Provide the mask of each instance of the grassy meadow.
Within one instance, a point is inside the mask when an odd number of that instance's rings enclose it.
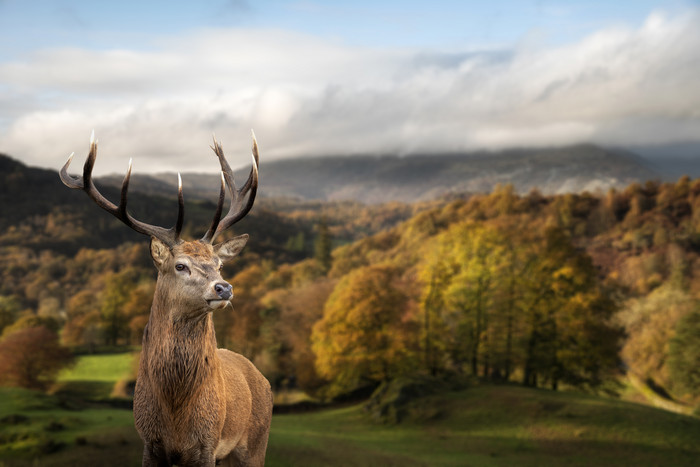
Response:
[[[115,390],[119,391],[118,383],[132,377],[135,355],[131,353],[113,353],[115,354],[86,355],[79,357],[73,367],[64,370],[59,374],[56,391],[60,395],[96,401],[118,397],[122,394],[115,394]]]
[[[412,420],[396,426],[370,425],[361,405],[309,414],[278,416],[274,418],[267,463],[274,466],[373,465],[445,466],[555,466],[621,466],[696,465],[700,454],[700,420],[636,404],[574,393],[548,391],[511,386],[484,385],[460,391],[423,398],[412,403]]]
[[[268,451],[267,466],[393,466],[543,466],[696,465],[700,455],[700,419],[668,412],[643,405],[574,392],[552,391],[505,385],[478,385],[465,390],[438,394],[413,400],[407,408],[408,417],[399,425],[383,425],[372,423],[360,404],[305,413],[274,415]],[[131,371],[132,353],[82,356],[73,368],[62,373],[54,395],[14,388],[0,388],[0,466],[62,466],[85,465],[120,466],[140,465],[142,444],[133,427],[133,418],[130,409],[112,407],[109,386],[113,386]]]
[[[0,465],[98,465],[111,466],[140,464],[140,456],[136,447],[140,441],[133,427],[133,418],[131,410],[112,407],[121,401],[111,396],[118,382],[130,374],[133,356],[130,352],[118,354],[88,355],[78,357],[75,365],[60,374],[53,393],[49,395],[21,388],[0,388]]]

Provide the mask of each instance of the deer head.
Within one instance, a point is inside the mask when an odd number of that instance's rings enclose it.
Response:
[[[220,274],[221,267],[239,253],[245,245],[249,235],[245,234],[215,245],[213,241],[222,232],[243,218],[252,209],[258,186],[258,148],[254,133],[252,147],[253,165],[247,181],[240,189],[236,189],[232,170],[225,158],[221,144],[215,140],[212,148],[220,162],[221,170],[221,184],[216,211],[211,226],[201,239],[194,241],[184,241],[180,236],[184,218],[184,201],[181,178],[178,173],[178,216],[175,225],[168,229],[139,221],[127,212],[127,196],[132,164],[131,160],[122,184],[120,202],[116,205],[104,197],[96,188],[91,177],[97,154],[97,142],[92,133],[90,144],[90,150],[84,166],[82,177],[72,177],[66,172],[73,158],[72,153],[60,172],[60,178],[67,187],[84,190],[96,204],[119,219],[137,232],[151,236],[151,254],[155,265],[159,272],[158,287],[168,291],[166,300],[173,302],[174,309],[185,310],[189,317],[195,317],[228,305],[233,295],[231,285],[224,281]],[[232,199],[229,210],[221,219],[227,188]]]
[[[197,318],[209,312],[229,305],[233,294],[231,285],[222,279],[220,271],[224,263],[236,256],[244,247],[249,236],[244,234],[214,246],[201,241],[183,242],[171,248],[156,237],[151,240],[151,255],[159,272],[158,287],[167,291],[167,300],[171,306],[166,305],[165,309],[174,310],[187,315],[173,318]]]

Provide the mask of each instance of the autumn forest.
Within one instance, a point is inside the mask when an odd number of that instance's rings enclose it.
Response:
[[[278,390],[297,389],[324,401],[403,376],[468,377],[553,389],[574,388],[615,395],[627,376],[643,382],[682,404],[698,407],[700,396],[700,182],[684,177],[674,183],[647,182],[605,192],[557,195],[517,194],[511,186],[500,186],[489,194],[464,194],[416,204],[380,204],[302,202],[262,197],[246,220],[224,238],[246,232],[252,236],[246,250],[222,275],[234,285],[234,308],[214,313],[218,345],[247,355]],[[0,376],[2,383],[46,390],[71,355],[117,348],[138,350],[153,294],[155,278],[147,241],[90,204],[84,195],[62,188],[55,173],[30,168],[3,157],[0,302]],[[131,204],[141,217],[164,226],[173,221],[173,200],[136,194]],[[214,208],[213,202],[188,202],[184,237],[197,238]],[[22,355],[46,355],[28,362]]]

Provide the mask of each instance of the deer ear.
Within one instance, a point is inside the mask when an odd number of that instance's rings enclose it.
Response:
[[[214,246],[214,251],[224,263],[234,258],[244,247],[249,237],[248,234],[243,234],[232,239],[221,243]]]
[[[150,250],[152,258],[156,267],[160,267],[164,262],[171,254],[170,249],[165,243],[155,237],[151,237]]]

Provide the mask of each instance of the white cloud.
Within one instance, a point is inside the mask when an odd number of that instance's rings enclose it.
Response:
[[[70,152],[85,154],[90,130],[95,128],[102,151],[95,172],[122,172],[133,155],[135,171],[178,170],[215,171],[217,165],[207,146],[214,131],[234,164],[248,163],[249,129],[254,127],[265,159],[304,155],[392,152],[450,151],[532,145],[556,145],[588,141],[606,144],[633,145],[700,140],[700,14],[695,11],[669,18],[655,12],[638,30],[618,28],[600,31],[576,43],[554,47],[534,46],[527,41],[508,50],[435,51],[352,47],[306,35],[276,30],[232,29],[201,30],[186,37],[160,38],[145,50],[94,50],[62,49],[40,50],[20,62],[0,63],[0,149],[33,165],[59,167]]]

